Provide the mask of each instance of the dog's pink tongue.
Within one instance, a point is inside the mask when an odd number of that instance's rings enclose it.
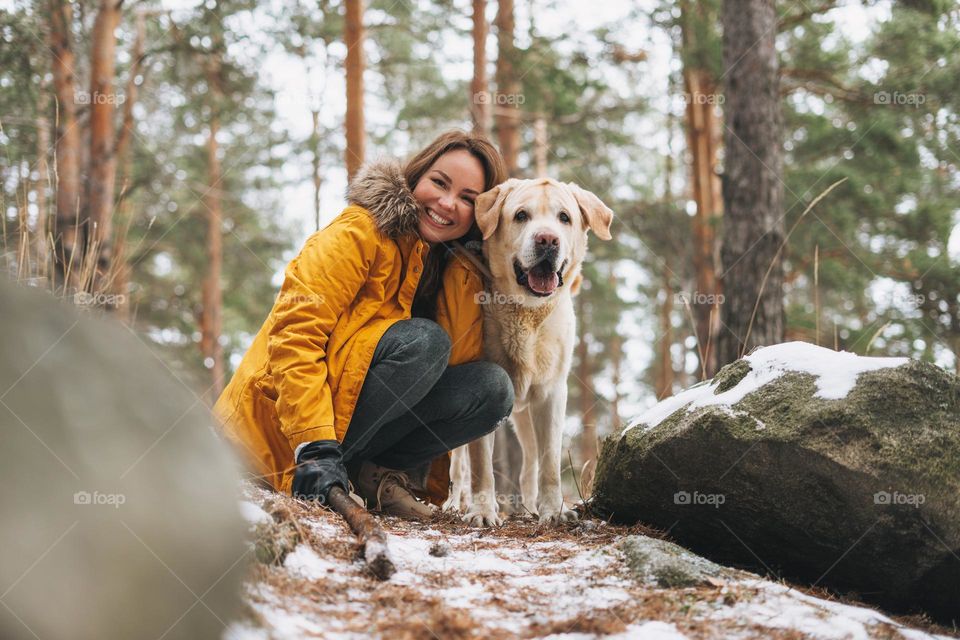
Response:
[[[557,288],[559,281],[558,276],[556,272],[549,273],[541,275],[530,272],[528,275],[528,283],[531,289],[537,293],[546,294],[552,293]]]

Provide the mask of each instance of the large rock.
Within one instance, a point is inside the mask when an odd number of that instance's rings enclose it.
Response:
[[[676,541],[716,561],[755,569],[848,592],[896,611],[923,609],[942,621],[960,620],[960,379],[931,364],[896,358],[867,358],[795,342],[761,349],[721,370],[717,377],[661,402],[604,443],[597,471],[593,509],[620,522],[642,522],[667,530]]]
[[[219,637],[241,606],[239,587],[249,553],[238,505],[238,468],[213,431],[213,419],[200,400],[170,374],[148,347],[122,325],[82,316],[44,293],[20,289],[0,280],[0,506],[0,639],[70,638],[75,640],[125,638],[197,640]]]

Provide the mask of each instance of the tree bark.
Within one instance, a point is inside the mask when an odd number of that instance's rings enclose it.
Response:
[[[545,117],[541,114],[537,114],[534,124],[534,150],[535,170],[537,178],[544,178],[548,177],[548,157],[549,147],[547,125]]]
[[[581,328],[580,337],[577,346],[577,358],[578,362],[577,383],[579,387],[579,399],[582,429],[580,440],[580,469],[573,469],[574,475],[583,470],[580,480],[580,490],[585,500],[591,494],[595,467],[598,451],[596,418],[594,408],[596,403],[593,388],[593,374],[587,339],[587,332]],[[577,298],[578,316],[581,326],[587,324],[586,296],[582,292]]]
[[[136,34],[133,46],[130,71],[126,86],[122,124],[116,147],[116,155],[120,168],[119,178],[121,190],[117,207],[117,220],[119,224],[119,231],[116,236],[111,271],[113,275],[112,289],[115,294],[116,303],[114,307],[119,318],[125,321],[130,321],[129,289],[130,269],[126,254],[126,239],[131,223],[131,217],[127,189],[133,174],[133,155],[130,145],[135,127],[133,108],[136,102],[138,90],[136,80],[141,71],[145,51],[146,19],[144,10],[138,10],[136,17]]]
[[[657,365],[655,369],[655,389],[656,399],[661,400],[673,394],[674,374],[671,351],[673,342],[672,317],[674,292],[670,280],[670,274],[669,261],[665,260],[662,279],[665,298],[660,310],[660,339],[657,350]]]
[[[212,103],[207,150],[208,172],[208,185],[204,199],[208,216],[207,242],[208,264],[208,273],[203,286],[203,307],[201,319],[201,349],[205,366],[211,370],[211,385],[208,391],[214,400],[221,394],[224,380],[223,351],[219,341],[222,328],[221,266],[222,262],[222,205],[221,201],[222,175],[216,138],[220,125],[220,102],[222,98],[219,84],[221,69],[220,61],[218,57],[212,62],[208,77]]]
[[[471,111],[474,133],[489,137],[491,132],[492,126],[491,118],[492,112],[487,74],[486,42],[488,33],[488,26],[485,14],[487,0],[473,0],[472,7],[473,65],[473,76],[471,82]]]
[[[683,75],[686,103],[686,130],[688,147],[692,160],[690,167],[692,193],[696,206],[696,214],[692,220],[693,250],[693,263],[696,281],[695,289],[689,297],[699,348],[700,370],[709,378],[714,376],[717,370],[717,360],[713,342],[720,328],[717,306],[720,293],[716,274],[719,261],[719,248],[716,235],[722,213],[722,189],[717,167],[721,128],[716,114],[717,106],[720,102],[715,75],[711,70],[713,26],[718,19],[712,3],[693,3],[683,0],[680,4],[682,41]]]
[[[320,231],[321,207],[321,194],[322,180],[321,167],[320,144],[319,110],[315,108],[311,110],[312,122],[311,146],[312,156],[312,177],[314,189],[314,205],[315,231]]]
[[[692,156],[691,172],[693,196],[697,209],[693,222],[693,262],[696,275],[696,289],[690,299],[699,343],[704,352],[701,367],[709,378],[714,376],[717,370],[716,350],[708,347],[719,332],[719,314],[713,311],[717,307],[719,290],[716,274],[716,262],[719,258],[715,233],[723,211],[721,182],[716,170],[720,129],[715,110],[717,92],[712,79],[705,70],[687,68],[683,73],[687,98],[686,114],[688,145]]]
[[[49,181],[49,167],[48,158],[50,142],[49,120],[45,115],[41,115],[36,118],[37,130],[37,169],[38,177],[34,188],[37,195],[37,203],[38,213],[34,241],[34,248],[36,255],[36,267],[34,271],[35,276],[42,279],[49,278],[51,265],[50,246],[48,235],[50,230],[49,209],[47,193]],[[38,113],[45,114],[47,102],[46,95],[46,86],[41,88],[38,98]]]
[[[498,140],[509,177],[519,177],[518,161],[520,142],[520,114],[517,102],[520,92],[520,85],[516,75],[515,64],[517,57],[514,36],[515,25],[513,0],[498,0],[498,12],[496,22],[498,33],[498,54],[496,70],[497,93],[491,97],[491,107],[495,114]]]
[[[723,180],[724,222],[721,255],[723,268],[722,283],[725,299],[721,314],[724,329],[717,337],[718,366],[729,363],[758,346],[781,343],[784,335],[784,313],[782,287],[783,266],[776,254],[784,238],[782,168],[782,119],[780,107],[778,63],[775,41],[777,19],[773,0],[725,0],[722,10],[724,67],[726,71],[725,131],[724,135],[725,169]],[[771,263],[773,267],[762,293],[759,286]],[[757,311],[748,337],[748,328],[758,299]]]
[[[352,178],[364,162],[365,150],[364,109],[364,86],[363,81],[364,63],[363,46],[364,42],[363,13],[363,0],[346,0],[345,43],[347,50],[345,65],[346,69],[346,164],[348,179]]]
[[[56,219],[54,259],[55,263],[55,289],[62,289],[62,293],[73,293],[81,287],[80,274],[83,258],[85,218],[84,209],[81,205],[80,167],[81,163],[81,134],[76,117],[76,94],[75,57],[72,46],[72,6],[64,0],[49,0],[49,44],[52,55],[52,74],[57,102],[55,167],[56,187]]]
[[[90,222],[88,247],[97,254],[94,260],[93,291],[104,292],[109,285],[109,273],[111,262],[112,225],[116,168],[114,115],[116,110],[117,98],[112,87],[115,71],[116,29],[120,21],[122,0],[101,0],[92,31],[91,41],[90,124],[90,160],[87,187],[87,202]]]

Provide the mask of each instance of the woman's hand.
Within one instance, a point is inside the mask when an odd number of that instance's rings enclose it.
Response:
[[[311,442],[298,449],[292,489],[293,497],[309,500],[317,500],[322,504],[326,504],[329,491],[333,486],[340,486],[345,492],[349,492],[349,483],[346,469],[342,461],[342,453],[337,440],[321,440]]]

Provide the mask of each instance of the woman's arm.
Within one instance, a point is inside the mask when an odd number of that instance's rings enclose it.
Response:
[[[294,449],[302,443],[320,440],[336,440],[331,389],[327,381],[326,350],[329,336],[341,316],[364,286],[377,250],[378,238],[373,221],[364,211],[354,214],[344,214],[308,240],[301,252],[287,267],[284,282],[273,312],[275,320],[269,333],[268,352],[271,369],[278,395],[277,408],[282,430]]]

